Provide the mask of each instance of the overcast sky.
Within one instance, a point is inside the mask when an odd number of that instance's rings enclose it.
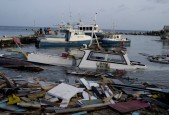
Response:
[[[169,25],[169,0],[0,0],[0,25],[9,26],[53,26],[57,24],[61,23],[61,21],[75,23],[73,22],[78,22],[80,18],[84,24],[89,24],[93,23],[94,18],[96,12],[97,14],[97,18],[96,23],[103,29],[111,29],[113,28],[123,30],[158,30],[162,29],[164,25]]]

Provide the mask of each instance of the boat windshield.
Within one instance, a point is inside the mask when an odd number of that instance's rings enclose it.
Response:
[[[97,52],[91,52],[88,58],[88,60],[100,61],[112,63],[123,64],[127,64],[123,56],[123,55],[114,54],[110,54]]]
[[[102,53],[95,52],[91,52],[88,58],[90,60],[104,61],[106,61],[105,58],[106,60],[106,55]]]
[[[126,64],[126,62],[123,56],[121,55],[113,54],[109,54],[107,57],[107,61],[111,63],[117,63],[122,64]]]

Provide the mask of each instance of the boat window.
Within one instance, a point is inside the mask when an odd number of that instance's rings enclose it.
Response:
[[[126,62],[122,55],[109,54],[107,58],[107,61],[111,63],[113,62],[113,63],[126,64]]]
[[[92,27],[90,27],[90,30],[92,30]]]
[[[83,30],[82,27],[79,27],[80,30]]]
[[[91,52],[88,58],[90,60],[96,60],[101,61],[105,61],[105,54],[101,53],[93,52]]]
[[[85,31],[85,27],[83,27],[83,31]]]

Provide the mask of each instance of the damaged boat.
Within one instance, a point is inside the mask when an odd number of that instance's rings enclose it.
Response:
[[[150,62],[154,62],[164,64],[169,64],[169,55],[158,55],[154,56],[148,56],[147,58]]]
[[[52,65],[67,66],[72,66],[77,67],[83,69],[145,69],[146,67],[147,66],[141,63],[142,62],[130,61],[129,59],[126,51],[120,50],[113,50],[109,51],[103,50],[99,50],[87,48],[83,48],[79,50],[84,53],[82,57],[75,57],[74,55],[70,55],[69,53],[59,56],[60,55],[56,56],[48,55],[40,53],[28,53],[27,56],[27,61],[36,63]]]
[[[102,50],[95,50],[89,49],[86,49],[82,50],[84,53],[84,55],[79,65],[78,66],[79,68],[94,69],[98,68],[99,69],[103,68],[104,70],[104,68],[117,69],[145,69],[146,67],[147,66],[141,63],[142,62],[130,61],[129,59],[126,51],[120,50],[108,50],[110,51]]]
[[[26,61],[14,58],[6,57],[2,55],[0,57],[0,64],[2,67],[14,69],[23,70],[37,72],[43,71],[43,68],[41,68],[29,62],[26,62]]]

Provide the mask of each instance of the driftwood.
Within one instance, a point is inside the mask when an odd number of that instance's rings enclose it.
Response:
[[[15,88],[14,84],[4,73],[0,73],[0,77],[2,77],[6,82],[7,86],[11,88]]]
[[[162,91],[158,90],[160,88],[157,88],[157,90],[154,88],[155,89],[151,88],[147,88],[134,86],[130,85],[118,84],[111,84],[111,86],[116,87],[121,87],[119,88],[124,87],[128,87],[134,89],[146,91],[156,92],[161,93],[169,94],[169,92]]]
[[[85,107],[75,108],[61,109],[56,109],[53,107],[49,107],[45,108],[45,111],[50,111],[51,112],[52,111],[56,113],[57,114],[69,113],[73,112],[86,111],[90,111],[102,109],[106,108],[109,104],[110,106],[110,103],[106,103],[104,104],[98,104],[86,106]]]

